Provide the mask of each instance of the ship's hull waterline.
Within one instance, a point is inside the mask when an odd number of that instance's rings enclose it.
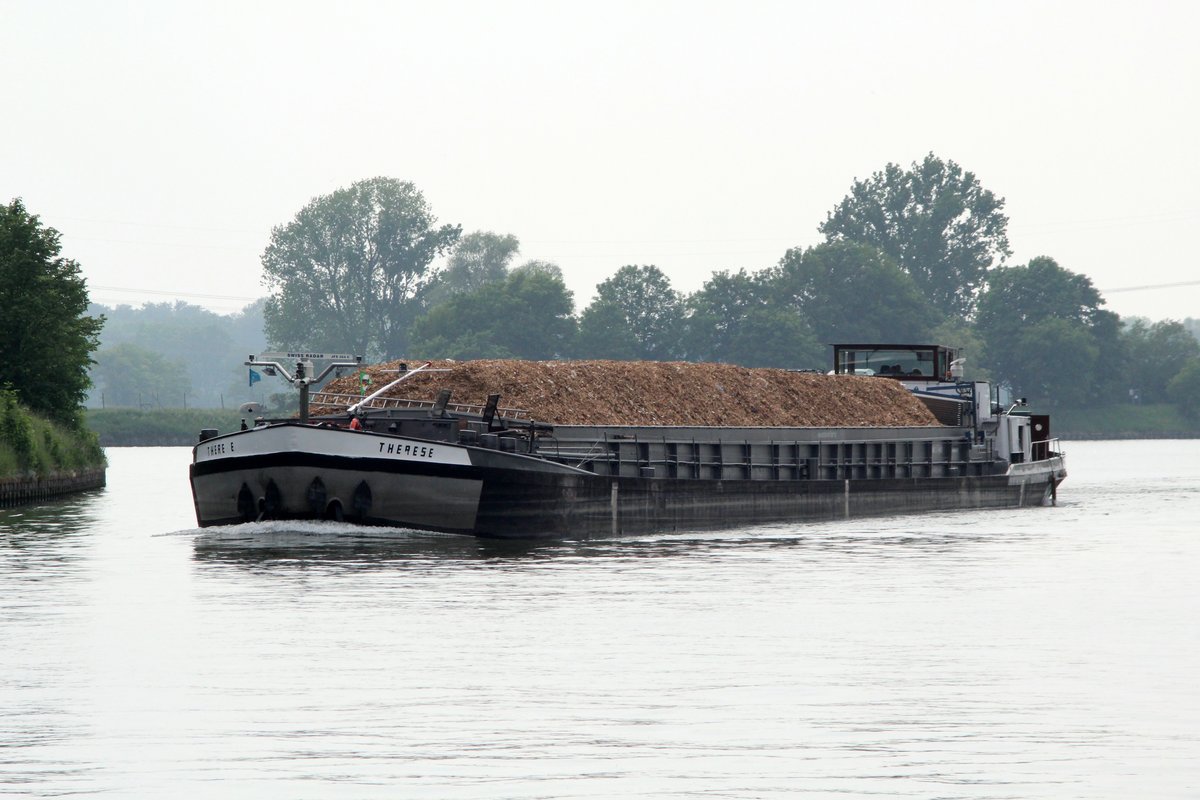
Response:
[[[576,538],[891,514],[1039,505],[1051,499],[1066,473],[1061,456],[1021,464],[946,462],[935,468],[928,463],[893,463],[882,469],[799,465],[790,473],[776,465],[774,478],[668,476],[644,469],[637,475],[622,474],[618,463],[609,474],[518,452],[322,426],[276,424],[211,438],[197,446],[190,476],[200,526],[236,524],[261,519],[341,519],[357,523],[505,538]],[[904,452],[907,440],[881,440],[878,452]],[[945,438],[947,453],[959,450]],[[738,465],[725,466],[730,475]]]

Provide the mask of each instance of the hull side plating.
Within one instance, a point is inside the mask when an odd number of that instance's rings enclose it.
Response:
[[[367,525],[383,525],[506,538],[563,538],[741,526],[765,523],[1042,504],[1066,475],[1061,457],[991,469],[991,474],[869,478],[717,479],[604,475],[530,455],[380,434],[293,425],[280,425],[217,437],[197,446],[190,477],[200,526],[231,524],[258,519],[344,519]]]

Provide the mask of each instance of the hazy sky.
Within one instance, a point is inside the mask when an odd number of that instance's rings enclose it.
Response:
[[[108,304],[181,299],[227,313],[264,294],[259,260],[273,226],[288,222],[311,198],[375,175],[413,181],[442,221],[519,236],[521,256],[557,262],[581,306],[621,264],[657,264],[683,292],[698,289],[714,270],[770,267],[791,247],[818,244],[817,227],[853,183],[892,162],[907,166],[931,152],[960,164],[1005,201],[1015,265],[1044,254],[1089,277],[1122,316],[1200,317],[1200,278],[1194,244],[1200,219],[1200,5],[1192,2],[554,2],[72,2],[0,0],[0,202],[20,195],[30,210],[64,233],[64,253],[80,261],[94,300]]]

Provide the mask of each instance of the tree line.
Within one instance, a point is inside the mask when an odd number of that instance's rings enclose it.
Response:
[[[514,234],[480,231],[464,234],[460,225],[440,224],[420,192],[413,184],[383,177],[362,181],[310,201],[290,223],[274,229],[263,259],[265,282],[271,292],[264,310],[267,339],[274,348],[299,347],[364,353],[370,361],[409,358],[587,358],[712,361],[771,367],[827,369],[829,342],[935,342],[965,348],[973,374],[1009,384],[1016,392],[1047,408],[1084,408],[1122,402],[1174,402],[1189,414],[1200,412],[1200,343],[1182,321],[1124,320],[1104,307],[1104,299],[1085,275],[1069,271],[1048,255],[1012,265],[1004,200],[982,186],[974,174],[932,154],[906,168],[892,164],[853,185],[817,228],[825,240],[813,247],[788,249],[776,263],[756,270],[717,270],[695,293],[680,293],[656,264],[626,264],[596,287],[595,297],[578,313],[557,264],[518,260],[521,244]]]
[[[594,298],[579,312],[557,264],[521,259],[517,236],[440,224],[418,188],[390,177],[367,180],[313,199],[287,224],[274,228],[262,260],[269,296],[234,315],[221,315],[184,303],[108,308],[90,305],[78,263],[60,256],[60,236],[15,200],[0,209],[0,384],[28,407],[77,426],[80,405],[231,407],[253,397],[246,384],[243,357],[266,348],[354,352],[375,361],[399,358],[590,358],[712,361],[800,369],[827,369],[829,342],[941,343],[964,348],[970,360],[970,374],[1003,382],[1042,407],[1083,408],[1120,403],[1174,403],[1187,413],[1200,413],[1200,354],[1195,321],[1123,319],[1103,308],[1104,300],[1087,277],[1064,268],[1048,255],[1011,265],[1004,200],[982,187],[974,174],[931,154],[907,168],[892,164],[853,185],[817,228],[825,240],[811,247],[787,249],[773,265],[714,272],[697,292],[680,293],[654,264],[625,264],[597,286]]]
[[[92,305],[88,313],[105,317],[105,324],[90,372],[92,383],[85,401],[89,408],[121,407],[147,410],[161,408],[234,408],[248,400],[261,400],[264,387],[250,391],[244,362],[250,353],[259,353],[266,349],[263,328],[263,300],[258,300],[234,314],[221,314],[182,301],[146,304],[140,307]]]
[[[222,315],[185,303],[150,304],[141,308],[92,305],[79,263],[61,255],[61,233],[46,225],[17,198],[0,207],[0,394],[6,403],[21,407],[76,432],[85,447],[94,443],[84,429],[84,405],[154,408],[188,406],[215,407],[228,397],[232,408],[249,397],[242,363],[248,354],[264,349],[262,300],[233,315]],[[3,440],[9,444],[27,439],[15,428],[0,426]],[[19,418],[15,411],[3,418],[11,422]],[[35,452],[32,445],[18,452]]]

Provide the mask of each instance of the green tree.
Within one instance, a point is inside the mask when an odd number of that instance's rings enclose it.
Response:
[[[1048,257],[1038,257],[1025,265],[992,271],[986,289],[979,299],[976,327],[986,346],[986,363],[997,380],[1009,383],[1018,392],[1045,404],[1061,406],[1102,404],[1113,399],[1108,386],[1113,375],[1120,375],[1120,347],[1116,315],[1101,308],[1105,302],[1086,276],[1068,271]]]
[[[630,326],[628,316],[621,308],[614,304],[594,302],[581,314],[574,355],[581,358],[624,360],[638,360],[644,358],[641,343]]]
[[[133,343],[123,343],[99,350],[93,372],[98,390],[102,393],[104,406],[180,407],[184,405],[184,399],[191,390],[191,384],[183,362],[169,359],[158,353]]]
[[[509,273],[503,280],[485,284],[472,291],[457,294],[431,309],[414,324],[412,337],[414,354],[431,358],[520,358],[542,360],[563,355],[571,345],[575,331],[572,294],[566,287],[556,267],[539,262],[532,262]]]
[[[263,258],[264,282],[274,291],[265,309],[266,332],[271,346],[348,351],[373,359],[398,357],[406,350],[408,329],[420,311],[419,292],[432,279],[431,262],[451,249],[461,234],[461,225],[436,226],[436,220],[422,194],[411,183],[376,177],[316,198],[303,208],[288,225],[274,228]]]
[[[622,267],[612,276],[597,286],[597,295],[581,317],[578,346],[580,355],[592,358],[667,360],[679,357],[684,309],[682,296],[671,287],[669,278],[655,266],[626,265]]]
[[[226,408],[250,399],[261,399],[264,386],[252,391],[247,386],[247,372],[243,364],[248,354],[261,352],[267,349],[263,326],[263,307],[266,300],[257,300],[236,313],[221,315],[204,308],[186,303],[152,303],[136,308],[121,304],[112,308],[93,306],[91,313],[103,313],[107,321],[100,337],[100,352],[120,344],[134,344],[184,366],[192,388],[188,395],[188,406],[216,408],[224,404]],[[89,392],[87,404],[91,408],[100,408],[102,400],[94,365],[92,371],[93,390]],[[162,396],[179,398],[179,392],[173,391]]]
[[[1051,317],[1035,321],[1019,332],[1012,344],[1012,351],[1021,355],[1022,360],[1019,377],[1010,381],[1019,396],[1027,397],[1035,404],[1051,408],[1081,408],[1096,404],[1095,387],[1100,348],[1088,329],[1065,319]]]
[[[1195,420],[1200,418],[1200,358],[1193,358],[1187,362],[1169,382],[1167,388],[1168,397],[1179,409],[1180,413],[1189,419]]]
[[[1103,405],[1127,400],[1129,386],[1127,378],[1127,371],[1129,360],[1126,344],[1121,335],[1121,319],[1117,313],[1097,308],[1090,316],[1090,332],[1098,350],[1097,369],[1093,377],[1093,390],[1094,396],[1089,402],[1094,405]]]
[[[1183,366],[1200,355],[1200,342],[1178,321],[1166,320],[1150,324],[1146,320],[1135,319],[1126,326],[1122,335],[1128,355],[1126,372],[1132,392],[1143,403],[1159,403],[1168,401],[1167,386]]]
[[[910,171],[891,163],[865,180],[853,182],[850,193],[829,214],[819,228],[829,242],[850,241],[871,245],[887,254],[899,267],[912,276],[921,290],[942,313],[969,316],[989,268],[1001,265],[1011,253],[1007,236],[1008,217],[1003,213],[1004,200],[983,189],[975,175],[951,161],[943,161],[931,153],[920,163],[914,162]]]
[[[1182,325],[1196,338],[1200,341],[1200,319],[1188,317],[1182,321]]]
[[[488,284],[501,282],[506,279],[510,266],[520,249],[519,239],[511,234],[500,235],[493,232],[476,231],[462,236],[454,247],[447,261],[446,267],[431,281],[425,293],[425,299],[427,307],[443,302],[454,295],[475,291]]]
[[[573,346],[577,330],[577,322],[574,316],[573,294],[566,286],[558,268],[545,262],[529,262],[510,273],[505,283],[502,294],[509,306],[500,315],[501,338],[522,358],[545,360],[560,357],[567,354]]]
[[[0,387],[10,386],[24,405],[54,420],[78,427],[81,421],[80,410],[89,385],[88,369],[105,319],[86,315],[89,305],[86,285],[76,261],[61,257],[61,235],[57,230],[43,226],[38,216],[29,214],[19,198],[0,208]]]
[[[958,348],[961,357],[965,359],[964,376],[968,380],[991,381],[993,377],[984,365],[985,346],[982,339],[972,324],[958,318],[948,318],[929,332],[928,342]]]
[[[150,303],[136,310],[124,305],[106,311],[106,323],[97,360],[107,350],[121,344],[131,344],[158,355],[175,365],[182,365],[190,384],[196,391],[190,397],[189,404],[216,407],[228,384],[238,376],[245,382],[245,369],[242,365],[248,353],[262,350],[261,315],[257,320],[260,329],[251,347],[242,336],[236,343],[232,337],[241,327],[238,317],[219,315],[203,307],[179,301],[174,303]],[[171,406],[180,406],[183,387],[161,392],[163,398],[172,397]],[[95,366],[92,371],[93,381],[99,388],[101,383]],[[106,379],[121,382],[120,376],[109,371]],[[93,391],[89,405],[99,405],[97,393]],[[112,402],[112,393],[107,392],[104,401]]]
[[[265,343],[264,334],[264,310],[266,302],[266,298],[260,298],[243,307],[240,311],[229,314],[224,317],[231,338],[237,346],[244,348],[262,347]]]
[[[683,338],[689,360],[714,361],[753,367],[815,368],[823,366],[824,348],[816,340],[810,327],[796,310],[777,302],[769,280],[762,273],[750,274],[743,270],[735,274],[725,271],[716,272],[702,288],[688,297],[685,303],[688,311]]]
[[[18,466],[27,467],[31,464],[34,453],[34,442],[32,425],[29,416],[18,401],[15,391],[0,388],[0,442],[10,447],[16,457]]]
[[[551,262],[539,260],[529,260],[512,271],[519,272],[544,274],[560,281],[564,280],[561,268],[557,265]]]
[[[788,251],[768,277],[774,296],[797,310],[811,327],[818,341],[827,343],[876,342],[916,343],[926,339],[933,324],[941,321],[941,315],[919,291],[912,278],[900,269],[882,252],[871,246],[848,242],[819,245],[805,250],[795,248]]]

